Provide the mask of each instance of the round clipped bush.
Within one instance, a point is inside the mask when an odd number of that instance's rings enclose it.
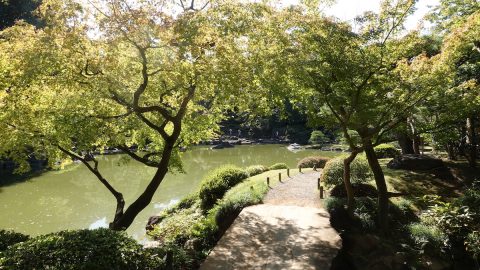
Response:
[[[129,238],[126,234],[107,229],[62,231],[32,238],[24,242],[19,243],[9,247],[4,252],[0,253],[0,269],[156,269],[162,266],[163,260],[162,258],[163,254],[157,254],[149,249],[145,249],[133,239]]]
[[[387,158],[394,158],[400,155],[401,154],[399,150],[394,146],[390,144],[381,144],[377,146],[374,149],[376,155],[378,159]]]
[[[276,170],[283,169],[287,169],[289,168],[287,164],[285,163],[276,163],[269,167],[269,170]]]
[[[312,167],[320,168],[324,168],[326,163],[330,160],[329,158],[320,156],[309,156],[311,157],[306,157],[299,161],[297,165],[298,168],[314,168]]]
[[[0,230],[0,251],[4,251],[8,247],[17,243],[23,242],[29,239],[29,236],[16,232],[4,230]]]
[[[329,186],[335,186],[343,183],[343,179],[344,167],[343,158],[340,157],[329,160],[326,164],[321,175],[321,182]],[[369,181],[372,175],[370,168],[366,159],[362,157],[358,157],[350,164],[351,172],[351,183],[365,183]]]
[[[360,183],[356,183],[352,184],[354,196],[357,197],[376,197],[377,195],[377,189],[373,186],[368,184]],[[330,196],[335,197],[342,197],[342,198],[347,196],[345,186],[342,182],[342,184],[336,185],[330,192]]]
[[[266,166],[260,165],[252,165],[254,166],[250,166],[245,169],[249,176],[254,176],[262,173],[268,171],[268,168]]]
[[[226,192],[231,188],[237,184],[241,182],[249,176],[247,172],[238,167],[230,165],[228,165],[215,170],[205,177],[202,181],[200,186],[199,195],[201,203],[201,207],[204,211],[212,208],[218,199],[221,199]]]

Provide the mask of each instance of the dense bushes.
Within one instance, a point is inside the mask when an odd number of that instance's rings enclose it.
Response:
[[[311,157],[306,157],[299,161],[297,165],[298,168],[314,168],[312,167],[320,168],[324,168],[326,163],[330,160],[329,158],[320,156],[309,156]]]
[[[30,238],[26,235],[12,231],[0,230],[0,251],[4,251],[8,247],[17,243],[23,242],[29,239]]]
[[[250,166],[245,169],[249,176],[254,176],[262,173],[269,170],[268,169],[266,166],[260,165],[252,165],[254,166]]]
[[[343,179],[344,165],[342,157],[338,157],[330,160],[326,163],[321,176],[321,181],[327,185],[332,186],[338,185],[343,183]],[[358,157],[350,164],[351,172],[351,183],[364,183],[369,181],[372,174],[370,168],[366,159],[362,157]]]
[[[227,165],[216,170],[211,173],[204,178],[201,183],[199,193],[199,197],[201,202],[201,206],[203,210],[207,210],[213,207],[217,200],[223,197],[223,196],[229,189],[242,181],[248,177],[247,172],[235,166]]]
[[[269,167],[269,170],[276,170],[283,169],[287,169],[289,168],[287,164],[283,163],[276,163]]]
[[[157,269],[163,264],[162,253],[159,249],[145,249],[134,240],[128,237],[123,233],[118,232],[107,229],[91,230],[65,231],[39,236],[11,246],[0,255],[0,268],[11,269]]]
[[[354,183],[353,185],[352,183],[353,192],[355,197],[377,197],[377,189],[373,186],[368,184],[358,183]],[[335,197],[345,197],[347,196],[345,186],[343,183],[338,185],[334,186],[330,192],[330,196]]]
[[[376,155],[378,159],[387,158],[393,158],[399,155],[400,155],[400,151],[394,146],[390,144],[381,144],[377,146],[374,149]]]

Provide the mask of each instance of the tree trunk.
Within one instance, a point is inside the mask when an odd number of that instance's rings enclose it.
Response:
[[[138,214],[149,205],[156,191],[163,180],[165,176],[168,171],[168,166],[171,155],[173,149],[174,143],[170,142],[166,142],[159,165],[157,171],[149,184],[141,195],[128,207],[124,213],[120,215],[115,217],[114,221],[109,224],[109,228],[113,230],[125,230],[131,225]]]
[[[421,142],[421,137],[417,135],[414,135],[413,138],[413,150],[414,154],[418,154],[417,155],[421,154],[420,148]]]
[[[363,139],[363,144],[365,153],[370,167],[374,175],[375,180],[378,192],[378,223],[380,231],[383,235],[387,231],[388,227],[388,211],[389,205],[388,192],[386,183],[383,171],[379,163],[377,158],[372,144],[370,138],[365,138],[367,139]]]
[[[475,120],[474,116],[470,116],[472,117],[467,118],[466,125],[466,145],[467,147],[466,156],[468,160],[469,164],[470,167],[474,168],[476,167],[477,151],[477,146],[475,127]]]
[[[353,218],[354,206],[354,196],[353,187],[350,180],[351,178],[351,168],[350,166],[353,161],[357,155],[359,153],[356,151],[352,151],[350,155],[344,159],[344,170],[343,179],[346,191],[347,197],[347,211],[350,217]]]
[[[398,142],[402,151],[402,154],[414,154],[413,143],[413,141],[409,138],[407,134],[403,133],[398,133],[397,136]]]
[[[455,144],[452,142],[448,142],[446,145],[446,150],[448,154],[448,158],[451,160],[457,160],[455,149]]]

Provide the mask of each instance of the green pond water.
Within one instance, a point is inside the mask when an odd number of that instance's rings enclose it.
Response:
[[[61,171],[50,171],[31,178],[26,181],[0,186],[0,229],[9,229],[32,235],[43,234],[68,229],[94,228],[107,226],[108,222],[112,219],[115,206],[115,199],[100,182],[81,164],[74,164]],[[197,189],[202,177],[210,171],[224,164],[233,164],[243,167],[260,164],[269,165],[279,162],[284,162],[293,168],[301,158],[312,155],[334,156],[339,154],[334,152],[324,152],[316,150],[303,150],[296,152],[291,152],[283,145],[248,145],[225,149],[213,150],[206,147],[196,147],[182,154],[186,174],[168,174],[157,191],[151,203],[136,219],[128,231],[131,236],[140,241],[145,239],[145,226],[149,217],[158,213],[164,208],[174,204],[184,196]],[[143,190],[154,174],[155,170],[135,161],[122,163],[122,155],[98,156],[100,170],[116,189],[123,193],[127,204],[131,203]]]

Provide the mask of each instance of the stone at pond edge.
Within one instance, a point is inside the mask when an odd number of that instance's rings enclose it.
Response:
[[[147,224],[145,228],[148,232],[149,231],[153,230],[154,225],[158,224],[163,219],[159,216],[152,216],[150,217],[149,218]]]
[[[417,171],[423,171],[441,168],[444,168],[445,166],[442,160],[431,156],[426,155],[406,154],[408,155],[403,155],[396,157],[390,161],[387,165],[388,168],[393,169],[399,169]]]

